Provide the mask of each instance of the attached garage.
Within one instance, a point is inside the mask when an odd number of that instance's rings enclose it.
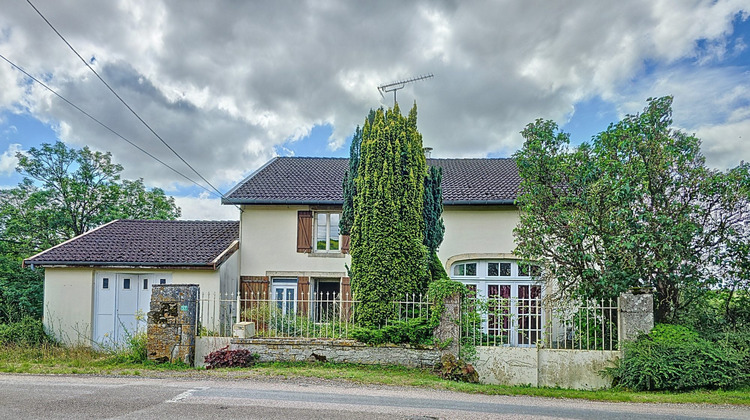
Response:
[[[116,220],[27,259],[23,263],[28,266],[45,268],[44,307],[44,324],[49,332],[65,343],[91,345],[105,347],[121,344],[131,334],[145,327],[147,313],[149,309],[152,286],[156,284],[198,284],[203,295],[222,296],[235,296],[238,289],[238,254],[239,223],[235,221],[172,221]]]

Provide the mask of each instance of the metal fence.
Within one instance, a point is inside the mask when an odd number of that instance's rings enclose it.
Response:
[[[289,293],[271,294],[260,292],[252,292],[241,295],[231,296],[221,296],[213,294],[202,294],[199,303],[199,336],[231,336],[234,322],[254,322],[256,337],[338,338],[348,338],[351,331],[358,327],[356,315],[360,302],[337,293]],[[404,321],[409,319],[429,317],[431,304],[427,296],[419,295],[410,295],[399,301],[392,302],[393,310],[392,320]]]
[[[462,309],[462,331],[463,343],[478,346],[540,347],[559,349],[598,350],[618,350],[617,331],[618,308],[613,300],[580,303],[572,302],[558,302],[545,300],[540,297],[526,298],[493,298],[471,298],[464,301]]]

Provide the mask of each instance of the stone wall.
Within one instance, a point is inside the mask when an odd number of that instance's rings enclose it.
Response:
[[[574,350],[510,347],[484,347],[477,347],[477,359],[473,364],[479,375],[481,383],[509,385],[522,385],[556,387],[576,389],[599,389],[611,386],[611,379],[602,373],[605,368],[614,366],[620,355],[620,351]]]
[[[400,365],[409,367],[430,368],[440,361],[440,351],[436,349],[421,349],[405,346],[371,346],[352,340],[307,339],[274,338],[252,339],[233,338],[231,344],[230,349],[246,349],[259,355],[261,361],[323,361],[345,363]]]
[[[173,285],[153,285],[152,289],[150,310],[148,314],[147,338],[147,355],[149,360],[160,362],[182,362],[192,366],[194,361],[199,289],[198,285]]]
[[[653,329],[654,323],[654,319],[653,306],[654,308],[653,296],[650,292],[642,293],[639,289],[621,294],[618,298],[618,305],[619,309],[618,316],[618,338],[620,343],[635,340],[639,334],[648,333]]]
[[[195,343],[195,367],[201,368],[205,366],[205,357],[212,352],[218,350],[231,344],[232,337],[223,337],[203,336],[205,337],[197,336]]]

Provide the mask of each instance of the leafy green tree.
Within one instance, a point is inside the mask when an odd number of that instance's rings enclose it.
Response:
[[[0,324],[20,321],[24,317],[29,316],[37,319],[41,318],[43,309],[43,281],[44,275],[43,270],[33,270],[21,267],[21,261],[9,254],[0,254]]]
[[[9,320],[13,314],[21,313],[39,317],[42,311],[43,271],[21,267],[22,260],[32,255],[85,232],[98,225],[120,218],[157,219],[174,219],[181,214],[173,199],[157,188],[147,190],[142,179],[134,181],[120,180],[121,165],[112,163],[111,154],[91,151],[87,146],[79,150],[67,147],[63,142],[57,142],[30,149],[26,154],[18,154],[19,163],[17,170],[25,177],[17,187],[0,191],[0,322]]]
[[[34,180],[41,184],[40,189],[46,191],[50,204],[62,221],[59,227],[65,230],[64,236],[71,237],[79,235],[104,222],[117,217],[160,218],[170,219],[179,217],[180,211],[175,205],[173,198],[165,196],[164,192],[158,188],[147,192],[142,181],[120,181],[122,166],[111,161],[111,153],[92,151],[87,147],[78,150],[68,147],[59,141],[54,144],[43,144],[38,148],[31,148],[26,154],[18,152],[17,157],[19,161],[17,170],[27,179]]]
[[[351,231],[351,285],[354,298],[361,301],[356,313],[360,321],[367,325],[382,325],[393,313],[392,301],[401,299],[408,294],[424,292],[428,280],[427,269],[427,250],[423,243],[424,235],[424,223],[423,206],[426,166],[421,135],[417,130],[416,104],[405,119],[396,103],[392,110],[377,110],[371,123],[368,119],[363,127],[357,178],[355,178],[356,194],[353,199],[354,209],[354,221]]]
[[[515,154],[522,181],[517,203],[520,209],[520,223],[514,231],[518,245],[516,252],[524,258],[543,262],[548,276],[557,280],[561,292],[592,298],[614,297],[631,287],[647,286],[656,288],[656,321],[674,319],[700,292],[717,283],[725,273],[715,264],[714,256],[733,232],[747,205],[747,172],[736,170],[725,173],[707,168],[697,138],[671,128],[671,97],[650,99],[643,113],[628,116],[593,138],[593,144],[584,143],[576,148],[569,148],[569,136],[559,131],[555,122],[539,120],[528,125],[522,133],[525,139],[524,147]]]

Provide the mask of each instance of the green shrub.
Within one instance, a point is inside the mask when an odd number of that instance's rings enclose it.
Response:
[[[422,318],[416,318],[405,321],[392,321],[387,325],[381,328],[374,328],[362,327],[354,329],[350,332],[350,337],[367,344],[376,345],[388,343],[395,344],[432,345],[433,332],[432,329],[426,320]]]
[[[619,386],[637,391],[654,390],[685,390],[701,388],[733,388],[747,384],[750,373],[746,364],[748,353],[734,349],[721,343],[713,342],[700,338],[696,332],[685,327],[664,324],[656,326],[651,334],[639,337],[635,342],[625,343],[625,354],[618,367],[611,371]]]
[[[124,347],[123,347],[116,352],[116,360],[129,363],[142,363],[147,361],[147,335],[145,331],[132,334],[128,334],[126,338]]]
[[[45,331],[41,320],[33,318],[30,316],[25,316],[19,321],[6,324],[0,324],[0,345],[12,345],[35,346],[43,344],[49,344],[55,341]]]

